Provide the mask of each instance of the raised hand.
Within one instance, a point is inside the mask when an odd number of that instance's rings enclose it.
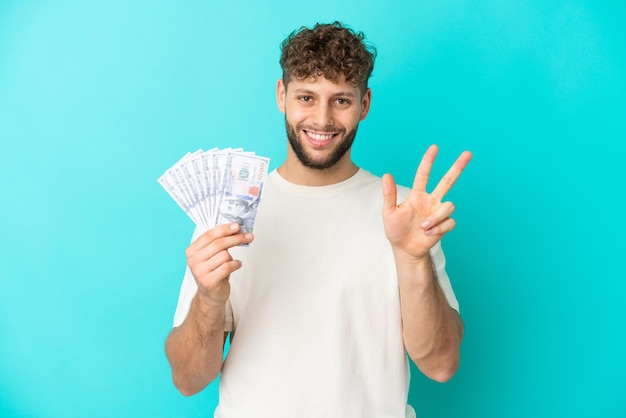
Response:
[[[233,259],[228,251],[232,247],[251,242],[253,238],[251,234],[240,234],[240,225],[236,222],[215,227],[204,233],[187,248],[186,253],[188,263],[198,286],[198,293],[204,297],[208,297],[212,302],[225,303],[230,295],[230,285],[228,280],[231,273],[241,268],[241,262]]]
[[[404,202],[397,204],[397,188],[394,180],[390,174],[383,175],[383,194],[384,198],[383,213],[383,218],[386,235],[395,251],[401,251],[407,256],[414,259],[420,259],[428,255],[429,251],[441,238],[445,234],[454,228],[456,222],[450,217],[454,210],[453,202],[442,202],[444,197],[452,187],[472,157],[471,153],[467,151],[463,152],[448,171],[442,178],[432,192],[428,193],[426,189],[432,166],[438,151],[437,145],[431,145],[423,156],[416,173],[412,189]]]

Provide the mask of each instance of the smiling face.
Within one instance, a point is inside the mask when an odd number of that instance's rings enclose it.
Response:
[[[368,88],[363,95],[360,88],[346,82],[344,76],[340,76],[338,82],[331,81],[322,76],[303,80],[293,79],[285,86],[283,80],[278,80],[277,91],[278,108],[284,113],[289,145],[287,163],[292,164],[297,161],[301,166],[315,170],[326,170],[331,169],[340,171],[351,167],[350,152],[357,130],[359,122],[365,118],[369,110],[371,98],[371,92]]]

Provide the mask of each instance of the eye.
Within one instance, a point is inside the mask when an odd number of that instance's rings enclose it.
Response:
[[[350,105],[351,103],[351,101],[347,99],[343,98],[338,98],[336,101],[337,104],[342,105]]]
[[[297,98],[301,101],[306,102],[310,102],[312,100],[311,96],[300,96]]]

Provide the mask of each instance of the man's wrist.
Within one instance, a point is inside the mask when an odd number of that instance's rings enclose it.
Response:
[[[205,293],[198,292],[192,301],[192,305],[194,305],[199,314],[203,316],[211,319],[215,319],[217,317],[223,317],[225,312],[226,301],[217,301],[213,299],[209,296],[204,294]]]
[[[398,248],[393,248],[393,253],[397,264],[399,263],[408,265],[421,266],[432,264],[432,262],[429,249],[424,252],[419,254],[410,254],[405,251]]]
[[[429,252],[421,256],[408,255],[405,253],[394,252],[399,285],[402,286],[417,286],[425,288],[435,284],[437,277],[436,271]]]

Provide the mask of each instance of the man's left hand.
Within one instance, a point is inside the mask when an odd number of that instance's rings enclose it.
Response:
[[[438,151],[437,145],[431,145],[424,155],[418,167],[412,188],[404,202],[397,204],[397,188],[394,180],[390,174],[383,175],[383,218],[386,235],[395,251],[400,251],[410,259],[417,261],[427,256],[430,250],[441,238],[445,234],[453,229],[456,222],[450,217],[455,209],[453,203],[441,201],[454,184],[473,155],[468,151],[463,152],[452,166],[439,182],[432,192],[428,193],[426,189],[432,166]]]

